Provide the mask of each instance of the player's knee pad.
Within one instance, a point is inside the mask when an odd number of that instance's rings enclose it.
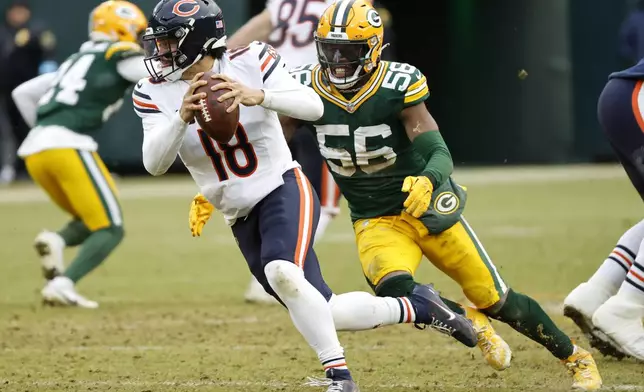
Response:
[[[416,283],[411,275],[405,274],[389,277],[385,277],[374,289],[375,295],[382,297],[402,297],[410,295],[413,291],[416,285]]]
[[[506,322],[511,322],[523,320],[531,313],[531,309],[536,303],[533,299],[527,296],[509,289],[505,296],[496,304],[489,308],[480,311],[492,318]]]
[[[267,280],[270,286],[280,298],[296,297],[301,286],[301,284],[306,284],[306,279],[302,270],[292,262],[281,260],[275,260],[268,263],[264,268],[264,272]]]

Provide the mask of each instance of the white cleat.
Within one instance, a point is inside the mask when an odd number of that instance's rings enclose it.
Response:
[[[572,320],[581,330],[588,340],[591,346],[595,348],[606,356],[612,356],[621,359],[624,355],[619,348],[613,345],[610,341],[606,340],[602,333],[596,329],[592,321],[593,315],[598,308],[611,297],[611,293],[603,287],[592,285],[588,283],[582,283],[573,290],[564,300],[564,315]]]
[[[644,315],[644,305],[634,303],[625,299],[617,294],[606,301],[593,315],[592,320],[596,328],[603,338],[619,348],[623,353],[644,362],[644,327],[642,323],[642,319]]]
[[[87,299],[77,293],[74,287],[74,283],[69,278],[62,276],[58,276],[48,282],[41,292],[44,304],[54,306],[60,305],[65,306],[75,306],[83,308],[94,309],[99,307],[98,303]]]
[[[271,304],[278,304],[279,302],[272,296],[266,292],[261,284],[257,280],[255,277],[252,277],[251,281],[247,290],[245,294],[245,300],[250,303]]]
[[[41,259],[42,272],[45,279],[50,280],[58,276],[62,275],[64,268],[64,258],[63,253],[65,246],[65,242],[61,236],[54,232],[46,231],[42,231],[36,238],[34,242],[34,246]]]

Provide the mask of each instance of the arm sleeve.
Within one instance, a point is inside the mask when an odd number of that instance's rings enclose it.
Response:
[[[117,63],[117,72],[125,79],[131,82],[135,83],[144,78],[148,77],[149,74],[145,65],[143,56],[136,56],[134,57],[130,57],[122,60]]]
[[[146,169],[151,175],[156,176],[164,174],[175,161],[183,141],[188,124],[183,121],[178,112],[170,117],[161,112],[155,104],[151,102],[150,96],[134,88],[133,95],[133,103],[136,114],[141,117],[144,134],[142,149],[143,164]]]
[[[323,115],[324,109],[323,103],[321,99],[312,88],[305,86],[293,78],[286,69],[286,65],[279,54],[278,54],[267,44],[265,49],[260,54],[261,73],[263,80],[263,89],[265,96],[261,106],[287,116],[307,121],[314,121],[319,119]]]
[[[171,166],[175,161],[183,141],[188,124],[181,119],[177,112],[173,117],[169,119],[163,115],[154,115],[143,117],[142,120],[144,135],[142,150],[143,163],[145,168],[151,175],[156,176],[164,174]]]
[[[435,189],[445,182],[449,177],[453,170],[453,163],[451,155],[439,131],[428,131],[417,136],[412,143],[414,147],[419,153],[425,157],[427,163],[422,174],[430,179]]]
[[[39,99],[44,95],[51,86],[56,76],[56,73],[47,73],[32,79],[16,87],[12,92],[12,97],[16,106],[27,124],[31,127],[34,127],[36,121],[38,104]]]

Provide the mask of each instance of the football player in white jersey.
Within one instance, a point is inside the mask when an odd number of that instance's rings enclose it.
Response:
[[[336,0],[267,0],[265,9],[242,26],[228,41],[228,46],[232,48],[244,46],[254,41],[267,42],[276,49],[285,60],[289,67],[295,67],[316,62],[317,56],[313,35],[319,19],[324,10]],[[313,244],[322,237],[329,223],[340,211],[339,204],[340,192],[319,151],[316,141],[306,129],[299,129],[292,137],[288,144],[294,159],[298,161],[321,201],[321,212]],[[259,303],[277,303],[262,287],[256,279],[252,279],[244,296],[248,302]]]
[[[468,320],[451,312],[430,286],[419,286],[407,298],[377,297],[358,292],[334,295],[323,280],[312,244],[320,209],[319,200],[288,149],[277,113],[301,119],[315,120],[323,114],[323,104],[315,92],[292,78],[285,68],[284,62],[270,45],[258,42],[232,52],[227,52],[224,22],[220,8],[211,0],[161,0],[154,9],[144,39],[147,55],[145,60],[152,78],[140,80],[133,93],[137,114],[141,117],[144,131],[143,160],[145,168],[153,175],[163,175],[178,155],[209,202],[222,212],[252,273],[267,291],[287,308],[296,327],[316,353],[325,370],[327,392],[351,392],[358,391],[349,371],[335,329],[359,330],[406,322],[424,324],[446,333],[470,347],[477,344],[476,334]],[[216,85],[213,89],[230,88],[220,99],[236,98],[231,108],[240,107],[240,123],[232,141],[225,144],[215,142],[200,129],[194,118],[198,100],[205,98],[205,93],[194,94],[195,89],[207,83],[200,78],[205,71],[212,71],[229,82]]]

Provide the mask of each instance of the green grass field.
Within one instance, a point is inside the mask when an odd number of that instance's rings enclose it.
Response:
[[[101,303],[98,310],[42,308],[39,295],[43,282],[31,242],[41,228],[58,229],[67,219],[30,183],[0,190],[0,391],[90,390],[95,391],[314,391],[319,389],[303,386],[307,376],[322,376],[316,357],[291,324],[289,316],[281,307],[244,304],[243,295],[250,275],[230,233],[217,214],[208,224],[202,238],[191,238],[187,223],[188,207],[196,188],[188,177],[126,179],[119,182],[126,225],[126,240],[109,260],[79,285],[79,292]],[[457,170],[455,177],[470,189],[466,216],[508,283],[517,290],[533,295],[564,330],[587,346],[575,326],[561,315],[561,303],[566,294],[595,270],[626,228],[641,219],[642,202],[617,166]],[[417,330],[408,325],[339,335],[354,373],[363,391],[565,391],[571,384],[562,365],[545,350],[505,326],[494,323],[515,352],[511,369],[497,374],[484,364],[478,349],[470,350],[437,333]],[[326,279],[335,292],[369,290],[361,274],[347,212],[334,221],[317,249]],[[615,361],[595,353],[607,390],[644,391],[644,366],[631,360]],[[451,298],[464,299],[457,286],[426,262],[418,274],[419,281],[432,282]]]

